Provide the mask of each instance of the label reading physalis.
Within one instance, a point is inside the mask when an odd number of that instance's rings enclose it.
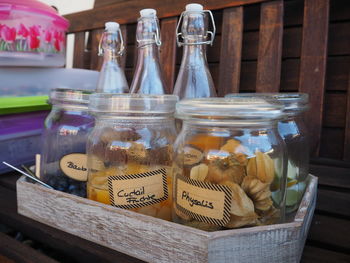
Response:
[[[86,154],[78,153],[74,153],[66,155],[65,156],[61,158],[60,163],[59,161],[60,168],[65,175],[75,180],[82,181],[87,181],[87,156]]]
[[[224,226],[230,221],[231,195],[231,190],[227,186],[208,183],[187,178],[179,175],[176,179],[176,207],[182,212],[199,221],[220,226]]]
[[[167,200],[168,196],[167,177],[166,171],[163,167],[162,169],[136,174],[130,174],[114,176],[108,176],[108,185],[111,204],[117,207],[128,209],[137,208],[154,204]]]

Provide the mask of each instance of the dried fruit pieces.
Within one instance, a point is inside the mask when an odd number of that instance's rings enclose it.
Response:
[[[193,136],[189,142],[186,142],[184,152],[188,154],[188,158],[184,157],[184,165],[183,169],[177,169],[175,173],[190,177],[194,180],[215,184],[228,186],[232,194],[231,199],[230,220],[224,227],[231,228],[263,224],[272,222],[276,222],[276,219],[279,215],[279,210],[274,208],[271,196],[271,189],[275,176],[275,167],[274,162],[268,154],[257,150],[254,154],[235,139],[229,139],[223,146],[219,147],[224,138],[198,135],[195,141]],[[186,225],[197,226],[204,230],[209,228],[197,223],[194,223],[189,216],[176,209],[175,206],[175,212],[179,217],[185,221],[189,221]],[[213,141],[204,146],[208,138],[213,138]],[[275,217],[270,220],[264,217]]]

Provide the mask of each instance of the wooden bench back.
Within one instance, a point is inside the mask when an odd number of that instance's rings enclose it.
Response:
[[[339,60],[338,51],[350,55],[350,49],[339,40],[348,41],[345,25],[339,25],[338,20],[347,23],[350,19],[350,13],[345,0],[332,0],[331,21],[330,20],[330,0],[324,0],[218,0],[198,0],[205,8],[213,11],[217,28],[217,35],[213,47],[208,48],[208,61],[219,96],[234,92],[283,92],[288,91],[309,93],[311,107],[306,117],[312,141],[312,151],[314,155],[340,159],[350,160],[350,91],[347,94],[350,63],[347,57]],[[162,39],[161,54],[161,62],[167,84],[171,93],[180,63],[182,50],[176,47],[175,31],[178,18],[187,3],[192,2],[187,0],[172,1],[168,0],[132,0],[128,1],[116,0],[108,0],[108,6],[100,0],[94,9],[65,16],[71,21],[70,33],[75,33],[74,67],[100,70],[101,60],[97,55],[98,43],[105,21],[115,21],[121,24],[124,39],[127,44],[127,53],[121,61],[126,72],[127,78],[131,82],[135,59],[135,38],[136,22],[141,8],[155,8],[160,21]],[[327,62],[333,72],[326,74]],[[90,32],[88,45],[86,45],[86,32]],[[330,32],[332,43],[328,46],[328,32]],[[341,66],[349,65],[346,70]],[[339,76],[344,79],[339,83]]]

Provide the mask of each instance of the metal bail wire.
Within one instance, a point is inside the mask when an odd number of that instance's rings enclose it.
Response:
[[[118,32],[120,39],[120,49],[116,53],[117,56],[122,56],[124,53],[125,48],[122,34],[120,29],[119,27]],[[104,54],[104,50],[102,46],[103,41],[108,32],[106,31],[104,31],[100,39],[98,47],[98,56],[103,56]]]
[[[176,29],[176,39],[178,47],[180,47],[184,45],[198,45],[207,44],[212,46],[215,37],[216,31],[215,21],[212,12],[209,10],[198,11],[200,12],[203,13],[208,13],[212,24],[213,30],[214,31],[207,31],[207,36],[210,35],[210,40],[208,41],[204,41],[192,43],[185,43],[180,40],[180,35],[183,40],[182,32],[179,32],[180,26],[183,20],[183,16],[187,13],[190,12],[194,12],[192,11],[185,11],[181,13]],[[208,27],[209,29],[209,24]]]
[[[157,18],[154,18],[155,22],[157,25],[156,29],[156,33],[154,37],[154,40],[150,41],[148,41],[144,43],[141,46],[140,43],[144,40],[141,40],[136,37],[136,40],[138,44],[138,47],[143,47],[150,44],[154,43],[159,47],[160,47],[162,43],[161,40],[160,36],[159,27],[158,23]]]

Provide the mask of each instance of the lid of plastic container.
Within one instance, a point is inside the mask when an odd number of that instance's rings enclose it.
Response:
[[[175,106],[178,99],[177,95],[155,95],[133,94],[126,94],[104,93],[95,93],[90,96],[89,110],[95,113],[125,114],[129,114],[133,113],[142,115],[149,114],[171,114],[175,112]]]
[[[229,98],[234,97],[253,97],[269,99],[274,99],[278,101],[280,103],[284,105],[284,112],[288,114],[306,111],[306,110],[310,109],[308,104],[309,98],[308,94],[304,93],[235,93],[237,94],[232,93],[234,94],[229,94],[225,96]]]
[[[84,90],[65,89],[59,88],[60,89],[55,89],[51,90],[49,98],[49,102],[52,104],[60,104],[58,103],[67,104],[74,104],[83,105],[87,106],[89,102],[89,96],[93,93],[92,91]]]
[[[283,105],[277,102],[259,98],[253,98],[233,97],[231,98],[209,98],[187,99],[179,102],[176,107],[176,117],[185,120],[193,120],[195,119],[209,121],[223,121],[246,120],[269,120],[280,119],[283,115]]]
[[[0,0],[0,13],[2,16],[8,14],[10,14],[11,10],[19,10],[26,11],[32,13],[42,14],[51,17],[55,19],[55,25],[61,26],[62,27],[66,30],[68,28],[69,24],[68,20],[58,14],[58,12],[52,7],[44,3],[37,0]]]

